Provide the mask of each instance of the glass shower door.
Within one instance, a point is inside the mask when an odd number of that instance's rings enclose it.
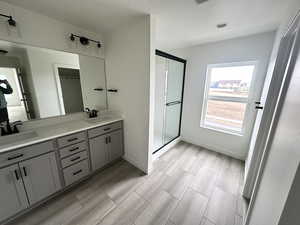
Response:
[[[184,80],[184,63],[170,59],[169,58],[168,63],[166,76],[166,95],[165,112],[164,129],[164,144],[168,143],[179,136],[180,134],[181,111],[182,107],[183,84]]]
[[[180,136],[180,132],[181,117],[182,105],[183,90],[184,80],[184,75],[185,65],[186,61],[165,53],[156,50],[156,62],[155,85],[155,105],[154,122],[153,153],[158,151],[173,140]]]

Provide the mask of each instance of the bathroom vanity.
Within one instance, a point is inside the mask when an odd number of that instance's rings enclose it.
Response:
[[[27,212],[93,175],[96,172],[104,168],[122,157],[124,152],[123,145],[123,120],[121,116],[109,111],[107,98],[108,92],[118,95],[117,89],[106,88],[105,59],[91,55],[44,48],[0,40],[0,49],[2,53],[0,57],[0,96],[2,100],[0,106],[0,203],[0,224],[8,222]],[[16,134],[15,124],[21,132]],[[99,46],[95,48],[99,52]],[[100,115],[96,118],[98,111]]]
[[[28,211],[55,196],[63,192],[70,187],[88,178],[93,174],[110,164],[121,158],[123,154],[123,122],[121,117],[116,116],[108,119],[96,120],[90,120],[86,119],[63,122],[55,125],[39,127],[33,131],[25,131],[17,136],[27,137],[22,140],[9,142],[9,139],[4,145],[0,145],[0,185],[1,189],[0,196],[2,206],[0,212],[0,224],[18,216]]]

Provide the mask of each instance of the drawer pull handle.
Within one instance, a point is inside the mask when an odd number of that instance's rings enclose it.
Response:
[[[27,172],[26,167],[23,167],[24,176],[26,177],[27,176]]]
[[[13,160],[24,156],[24,154],[21,154],[16,156],[10,157],[8,157],[8,160]]]
[[[81,158],[79,155],[78,157],[76,157],[72,159],[69,160],[72,161],[72,162],[77,160]]]
[[[111,129],[110,127],[109,127],[107,128],[102,129],[105,131],[107,131]]]
[[[82,172],[81,168],[80,170],[77,171],[73,173],[74,176]]]
[[[69,150],[71,152],[75,151],[79,149],[79,147],[76,147]]]
[[[78,138],[76,137],[74,138],[72,138],[67,140],[68,142],[72,142],[78,140]]]
[[[18,170],[14,170],[15,176],[16,176],[16,180],[19,180],[19,177]]]

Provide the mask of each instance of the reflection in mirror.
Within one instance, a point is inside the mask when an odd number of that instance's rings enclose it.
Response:
[[[72,113],[81,112],[86,108],[102,110],[107,109],[106,88],[106,82],[104,66],[104,60],[99,58],[52,50],[22,45],[4,41],[0,41],[0,123],[8,121],[12,122],[20,120],[23,121],[63,115]]]
[[[79,69],[58,67],[57,70],[58,73],[62,96],[60,101],[62,101],[61,108],[62,112],[67,114],[72,113],[79,112],[84,110],[84,107],[82,97],[82,93],[80,79],[80,71]]]

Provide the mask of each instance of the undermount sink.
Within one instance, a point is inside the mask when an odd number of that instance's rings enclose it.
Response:
[[[28,139],[31,139],[36,137],[39,135],[34,131],[30,131],[32,132],[25,132],[9,135],[5,136],[1,136],[0,139],[0,145],[5,145],[17,142],[24,141]]]

